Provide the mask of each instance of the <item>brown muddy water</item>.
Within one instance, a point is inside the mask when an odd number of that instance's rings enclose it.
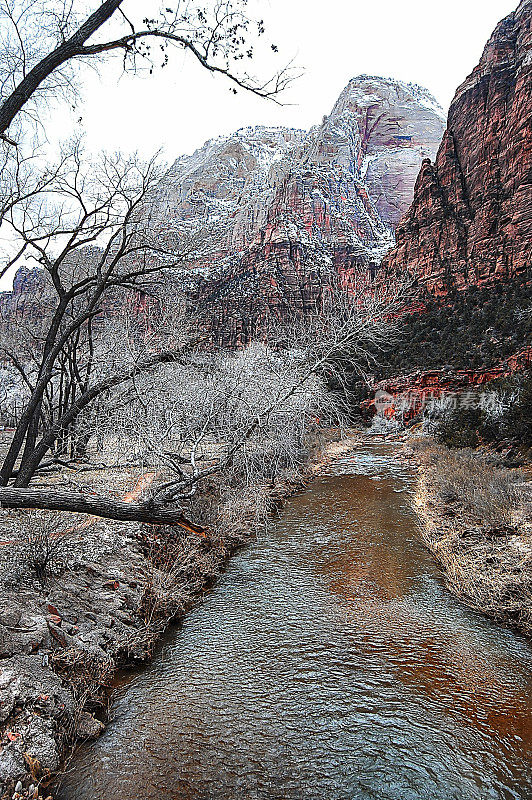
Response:
[[[420,543],[409,499],[414,474],[394,459],[394,445],[370,444],[333,464],[308,492],[290,500],[277,521],[250,546],[240,552],[203,604],[188,615],[183,626],[168,633],[153,662],[116,691],[113,720],[101,739],[79,750],[59,791],[60,800],[420,800],[532,799],[532,647],[523,639],[467,608],[445,590],[433,559]]]

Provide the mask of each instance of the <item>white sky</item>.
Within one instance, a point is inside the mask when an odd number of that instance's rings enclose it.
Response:
[[[147,157],[162,147],[168,160],[195,149],[208,138],[232,132],[242,126],[261,124],[308,128],[329,113],[336,99],[351,77],[363,73],[392,77],[421,84],[430,90],[446,110],[457,87],[477,63],[484,45],[498,21],[517,7],[516,0],[404,0],[252,0],[267,25],[265,44],[277,43],[280,53],[274,62],[270,56],[259,55],[250,65],[262,76],[292,59],[303,73],[283,100],[292,104],[282,107],[242,92],[235,96],[230,93],[227,82],[207,74],[187,56],[174,52],[169,67],[144,78],[129,76],[117,80],[118,70],[111,66],[102,68],[99,76],[88,76],[83,106],[75,116],[82,114],[89,148],[140,152]],[[151,1],[155,12],[161,0],[128,0],[125,8],[146,8]]]

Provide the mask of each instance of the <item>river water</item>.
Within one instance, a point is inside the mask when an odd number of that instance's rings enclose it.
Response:
[[[290,500],[277,521],[252,545],[238,553],[205,602],[186,617],[183,626],[168,633],[153,662],[116,691],[113,721],[101,739],[79,750],[59,792],[60,800],[443,800],[532,799],[532,649],[525,640],[465,607],[445,589],[433,559],[420,543],[410,502],[414,474],[395,459],[393,445],[369,444],[336,462],[307,492]]]

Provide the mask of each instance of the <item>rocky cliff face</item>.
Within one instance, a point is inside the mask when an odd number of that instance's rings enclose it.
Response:
[[[443,132],[443,112],[431,95],[421,87],[392,80],[361,75],[351,81],[341,94],[330,115],[308,133],[295,129],[259,127],[242,129],[231,135],[208,141],[191,156],[184,156],[176,161],[161,183],[154,201],[155,215],[167,221],[200,222],[212,217],[221,218],[227,231],[227,241],[234,254],[253,241],[259,241],[266,230],[266,238],[294,235],[293,226],[305,233],[322,237],[341,236],[373,244],[390,242],[390,233],[412,201],[414,181],[423,158],[434,156]]]
[[[482,389],[493,381],[527,371],[532,368],[532,347],[528,346],[508,358],[482,370],[467,369],[455,370],[451,368],[425,371],[421,370],[375,383],[372,389],[374,397],[362,403],[362,408],[368,410],[371,415],[376,413],[386,417],[401,417],[404,422],[409,422],[423,412],[430,402],[443,396],[452,395],[459,399],[461,395],[466,402],[462,407],[467,407],[467,394],[474,390]]]
[[[305,136],[292,131],[288,144],[269,161],[269,172],[253,170],[244,183],[254,187],[239,198],[228,226],[229,250],[200,287],[200,301],[220,344],[243,344],[259,332],[267,315],[281,316],[306,307],[323,285],[328,271],[348,271],[358,267],[374,270],[394,242],[394,228],[412,200],[415,176],[423,159],[435,154],[443,129],[442,111],[428,92],[417,86],[382,78],[359,76],[351,81],[340,96],[330,115]],[[172,179],[184,187],[183,179],[174,165]]]
[[[471,285],[490,285],[500,280],[529,279],[532,244],[532,1],[523,0],[516,11],[500,22],[485,48],[479,64],[458,89],[450,108],[447,126],[435,162],[424,160],[416,185],[413,204],[396,231],[397,246],[385,262],[390,265],[415,272],[431,294],[443,296],[452,288],[462,289]]]
[[[251,246],[299,240],[305,244],[342,241],[365,251],[377,262],[393,242],[393,229],[412,201],[414,181],[423,158],[434,156],[443,131],[443,112],[427,91],[415,85],[376,77],[360,76],[351,81],[341,94],[330,115],[308,133],[293,129],[259,127],[242,129],[229,136],[208,141],[191,156],[184,156],[176,161],[161,183],[153,200],[152,217],[163,225],[200,226],[213,219],[223,230],[223,243],[215,265],[221,269]]]
[[[332,111],[281,164],[274,186],[275,196],[267,215],[267,224],[258,230],[260,242],[300,239],[303,243],[340,242],[364,251],[377,262],[393,240],[393,229],[411,202],[416,174],[423,158],[436,151],[442,131],[442,111],[427,91],[417,86],[375,77],[359,76],[351,81],[341,94]]]
[[[40,320],[50,309],[54,299],[47,278],[47,273],[39,268],[30,268],[22,265],[17,271],[14,278],[12,291],[6,291],[0,292],[0,331],[7,329],[9,331],[10,327],[18,325],[22,322]]]
[[[279,164],[305,140],[306,132],[296,129],[257,126],[240,129],[233,134],[210,140],[192,154],[180,157],[166,174],[152,199],[151,216],[161,224],[162,232],[170,226],[193,229],[214,221],[222,230],[219,258],[227,257],[231,253],[239,252],[254,239],[259,228],[265,223],[267,210],[272,201]]]

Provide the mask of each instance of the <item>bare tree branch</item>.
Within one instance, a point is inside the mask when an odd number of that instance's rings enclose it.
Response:
[[[177,507],[160,507],[147,503],[131,503],[106,497],[99,497],[81,492],[65,491],[50,488],[38,489],[4,488],[0,487],[0,507],[13,509],[21,508],[82,513],[120,521],[133,521],[151,524],[176,525],[200,534],[204,533],[203,528],[189,521]]]
[[[171,45],[190,52],[203,69],[226,78],[236,87],[273,100],[294,80],[289,66],[280,70],[271,78],[262,82],[236,67],[244,61],[253,57],[253,43],[246,38],[254,22],[244,14],[245,0],[214,0],[205,6],[188,5],[182,10],[161,9],[158,18],[144,19],[140,29],[121,9],[123,0],[105,0],[83,21],[79,21],[71,8],[65,6],[64,13],[58,16],[52,10],[47,13],[52,20],[52,36],[42,37],[52,49],[40,56],[30,51],[39,48],[34,41],[32,49],[25,46],[25,25],[31,27],[29,19],[34,2],[16,14],[9,0],[2,0],[0,10],[13,31],[15,48],[4,53],[7,66],[0,106],[0,135],[6,143],[16,144],[7,132],[14,119],[41,90],[56,91],[61,85],[72,86],[75,80],[63,70],[77,61],[120,51],[124,56],[124,69],[137,69],[137,60],[149,63],[151,72],[156,62],[151,51],[151,41],[157,41],[161,48],[162,68],[168,63],[167,47]],[[126,27],[128,33],[99,42],[90,42],[94,35],[112,21],[117,25]],[[258,37],[265,31],[261,20],[254,23]],[[49,83],[55,75],[58,84]]]

